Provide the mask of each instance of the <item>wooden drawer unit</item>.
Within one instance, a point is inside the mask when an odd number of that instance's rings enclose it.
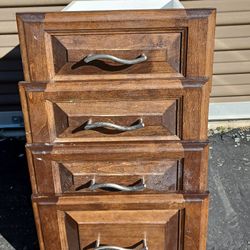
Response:
[[[83,80],[97,78],[101,79],[106,78],[140,78],[173,77],[210,76],[212,68],[211,64],[213,45],[212,40],[214,33],[215,11],[210,9],[201,10],[181,10],[115,11],[75,13],[44,13],[36,14],[30,13],[17,15],[21,45],[26,81],[75,80]]]
[[[207,185],[206,175],[207,171],[207,143],[158,143],[123,143],[87,144],[77,144],[77,150],[75,145],[67,146],[58,145],[52,146],[27,146],[27,153],[30,160],[30,168],[31,166],[33,192],[40,194],[69,193],[91,193],[106,192],[104,193],[123,191],[150,193],[155,192],[165,192],[183,191],[202,192],[206,191]]]
[[[206,194],[200,195],[183,195],[179,194],[161,195],[152,195],[125,195],[79,196],[48,198],[33,198],[34,209],[37,220],[37,226],[40,238],[40,249],[68,249],[72,250],[93,249],[136,249],[140,250],[144,249],[155,250],[166,249],[173,250],[177,249],[194,250],[205,249],[205,240],[207,217],[207,210],[208,202]]]
[[[215,9],[178,9],[173,10],[143,10],[94,12],[28,13],[17,14],[18,27],[25,79],[19,86],[25,124],[27,143],[27,155],[33,195],[33,206],[41,250],[184,250],[205,250],[208,206],[207,183],[208,152],[207,133],[209,95],[211,88],[215,19]]]
[[[116,81],[103,81],[79,83],[70,82],[49,84],[29,83],[25,83],[21,84],[23,103],[26,103],[28,112],[26,119],[27,129],[33,135],[29,137],[29,142],[39,143],[52,142],[78,142],[101,141],[134,141],[157,140],[207,140],[208,86],[207,79],[165,80],[156,80]],[[36,119],[29,119],[32,117],[36,117]],[[39,116],[35,115],[39,112]]]

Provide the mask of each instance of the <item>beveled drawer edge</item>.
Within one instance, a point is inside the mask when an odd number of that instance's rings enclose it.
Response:
[[[37,202],[42,205],[68,205],[73,204],[77,205],[82,204],[94,208],[94,204],[106,205],[106,207],[100,208],[105,210],[113,204],[117,205],[122,204],[127,204],[128,208],[122,208],[127,210],[130,205],[138,206],[138,204],[148,204],[151,208],[153,207],[156,209],[161,209],[164,207],[172,208],[174,209],[175,207],[185,203],[197,203],[207,201],[209,197],[209,192],[208,191],[201,193],[183,193],[159,194],[138,194],[124,195],[120,194],[102,195],[86,195],[82,196],[76,195],[62,195],[44,196],[32,194],[32,201]],[[164,206],[159,208],[159,204],[160,205]],[[167,206],[166,203],[170,203]],[[112,209],[116,209],[113,206]],[[150,209],[149,207],[146,209]]]

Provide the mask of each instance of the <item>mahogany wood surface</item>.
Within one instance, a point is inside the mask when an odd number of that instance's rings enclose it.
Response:
[[[27,141],[26,149],[33,195],[33,208],[41,250],[91,250],[98,246],[97,241],[103,246],[113,245],[119,247],[140,250],[145,246],[145,240],[149,250],[205,250],[208,214],[207,174],[208,160],[207,126],[209,97],[211,86],[215,22],[215,9],[175,9],[173,10],[150,10],[34,13],[18,13],[17,18],[25,81],[19,84]],[[137,59],[144,54],[148,60],[134,65],[128,65],[104,59],[97,60],[87,63],[83,60],[90,54],[107,54],[127,60]],[[141,190],[126,192],[108,188],[91,189],[93,184],[114,184],[128,188],[142,186]],[[87,125],[105,122],[105,126],[101,128],[87,129]],[[135,126],[134,130],[120,131],[122,127],[126,129]]]

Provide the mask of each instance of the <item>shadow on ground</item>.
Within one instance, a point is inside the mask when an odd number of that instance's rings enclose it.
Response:
[[[246,250],[250,249],[250,196],[250,130],[234,130],[227,133],[211,135],[210,140],[209,187],[211,194],[209,221],[208,243],[207,250]],[[9,139],[0,141],[0,212],[0,233],[13,248],[8,248],[7,243],[0,239],[0,249],[35,250],[38,246],[33,217],[30,199],[31,191],[24,149],[24,140]]]

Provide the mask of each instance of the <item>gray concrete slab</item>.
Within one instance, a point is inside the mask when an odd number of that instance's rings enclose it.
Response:
[[[7,250],[14,250],[16,249],[12,246],[11,245],[0,233],[0,249]]]

